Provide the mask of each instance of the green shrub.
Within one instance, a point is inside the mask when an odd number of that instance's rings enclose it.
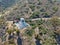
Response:
[[[57,45],[56,41],[50,37],[49,39],[49,37],[47,38],[46,39],[42,45]]]
[[[42,8],[41,7],[40,12],[45,12],[45,10],[46,9]]]
[[[46,13],[45,11],[44,16],[44,17],[49,18],[50,16],[47,11]]]
[[[39,18],[39,16],[40,12],[33,12],[33,14],[29,17],[32,18]]]
[[[25,31],[26,35],[31,36],[34,34],[34,30],[30,29],[32,30],[27,30]]]
[[[44,20],[40,19],[42,20],[38,20],[36,21],[37,25],[40,25],[44,23]]]
[[[42,26],[39,26],[39,30],[42,34],[46,34],[48,30],[48,29]]]
[[[7,30],[7,33],[10,34],[14,31],[12,30]]]
[[[54,30],[57,30],[57,26],[59,26],[60,24],[60,19],[57,18],[59,17],[53,17],[50,21],[52,25],[54,28]]]
[[[53,7],[53,9],[52,7],[53,11],[56,11],[54,12],[58,11],[58,7]]]
[[[31,10],[34,11],[35,10],[35,6],[34,5],[30,5]]]
[[[19,35],[20,31],[18,30],[16,30],[17,35]]]

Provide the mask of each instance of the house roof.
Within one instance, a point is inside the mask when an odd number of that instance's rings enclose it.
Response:
[[[19,22],[15,23],[15,25],[19,28],[17,29],[22,29],[28,26],[29,24],[25,22],[25,19],[24,18],[20,18]]]

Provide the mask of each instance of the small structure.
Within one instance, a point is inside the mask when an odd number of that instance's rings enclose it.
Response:
[[[18,29],[22,29],[28,27],[29,25],[30,24],[26,23],[24,18],[19,18],[21,19],[17,22],[15,24]]]

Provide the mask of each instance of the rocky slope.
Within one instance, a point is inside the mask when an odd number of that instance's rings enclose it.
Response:
[[[56,0],[0,0],[0,15],[2,15],[2,17],[0,17],[0,43],[6,45],[18,45],[16,44],[21,45],[19,44],[24,45],[60,45],[60,19],[57,18],[60,17],[60,2]],[[14,24],[14,20],[15,21],[20,19],[20,17],[24,17],[25,18],[27,23],[30,24],[31,27],[26,29],[20,30],[16,29]],[[48,21],[48,17],[50,20],[50,17],[52,17],[50,21],[49,19]],[[42,20],[41,18],[45,19],[47,20]],[[34,19],[33,20],[32,22],[30,19]],[[10,29],[6,27],[9,26],[10,28]],[[37,18],[37,20],[34,20],[35,19]],[[58,17],[53,17],[56,16]],[[10,23],[5,23],[8,22]]]
[[[60,5],[60,2],[55,0],[14,0],[16,1],[13,6],[12,3],[15,1],[11,2],[12,7],[11,5],[9,8],[5,9],[6,10],[1,13],[7,15],[6,18],[6,19],[11,20],[15,20],[12,18],[17,18],[15,17],[20,18],[20,17],[29,18],[35,18],[46,17],[46,18],[54,16],[60,16],[60,12],[59,14],[60,10],[60,6],[59,8]],[[12,12],[11,9],[11,8],[13,8]],[[4,13],[7,12],[7,14]],[[10,3],[10,2],[9,1],[9,3]],[[9,11],[9,12],[8,13],[8,11]]]

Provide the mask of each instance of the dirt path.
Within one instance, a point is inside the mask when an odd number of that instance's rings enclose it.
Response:
[[[32,19],[32,21],[38,20],[42,20],[40,19],[45,20],[50,20],[52,18],[35,18],[37,19]],[[60,18],[60,17],[58,18],[59,20]]]

